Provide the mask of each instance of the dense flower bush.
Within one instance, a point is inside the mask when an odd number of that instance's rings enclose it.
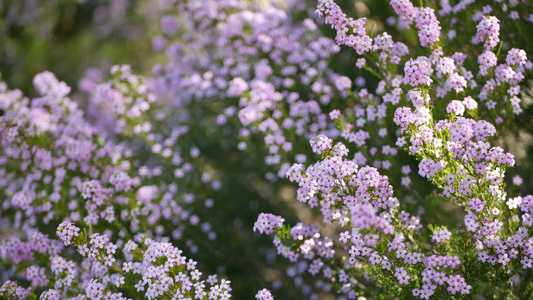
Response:
[[[529,84],[533,63],[527,58],[532,46],[523,32],[533,29],[532,8],[527,1],[412,3],[406,0],[356,2],[354,17],[333,0],[318,0],[318,4],[298,1],[254,7],[237,0],[179,1],[160,1],[160,30],[151,36],[151,48],[165,57],[145,76],[137,75],[126,65],[112,67],[107,81],[98,69],[89,70],[79,85],[88,102],[72,101],[70,88],[48,71],[38,74],[32,82],[39,96],[30,98],[0,82],[0,224],[1,297],[13,299],[225,299],[245,297],[258,299],[335,297],[341,299],[381,298],[429,298],[530,297],[533,256],[533,197],[522,182],[530,182],[528,155],[515,156],[503,149],[512,133],[527,134],[531,113]],[[505,178],[506,171],[523,164],[522,177]],[[105,28],[122,29],[119,21],[107,20],[101,35],[111,34]],[[274,249],[265,244],[262,234],[272,236]],[[375,16],[364,11],[376,5],[381,9]],[[517,147],[530,147],[526,141],[516,140]]]

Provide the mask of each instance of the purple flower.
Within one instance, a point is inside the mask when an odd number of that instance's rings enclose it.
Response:
[[[478,57],[478,62],[480,69],[479,75],[488,76],[488,70],[493,67],[497,65],[497,57],[492,51],[486,50]]]
[[[167,46],[168,42],[166,38],[162,36],[157,36],[152,39],[152,48],[155,52],[159,52],[161,51]]]
[[[439,58],[439,59],[435,67],[435,69],[437,72],[437,74],[450,74],[458,69],[455,67],[455,62],[452,58],[448,57],[442,57],[444,58]]]
[[[322,154],[325,151],[331,149],[332,145],[332,140],[329,138],[323,135],[319,135],[316,140],[310,140],[310,143],[312,147],[314,153],[318,154]]]
[[[61,294],[58,290],[52,289],[48,289],[41,294],[39,299],[42,300],[60,300],[61,298]]]
[[[513,48],[512,49],[508,51],[506,58],[506,62],[508,65],[515,66],[522,66],[526,64],[527,60],[527,55],[525,51],[521,49]]]
[[[177,19],[173,16],[168,15],[161,18],[161,24],[163,32],[167,35],[173,35],[179,28],[179,24]]]
[[[261,213],[255,223],[253,228],[254,232],[258,231],[262,234],[269,234],[273,233],[276,228],[281,228],[283,225],[284,219],[281,217],[271,214],[265,213]]]
[[[39,74],[34,77],[33,83],[36,89],[42,96],[48,95],[51,97],[41,98],[41,99],[48,102],[51,101],[50,104],[57,104],[60,100],[62,98],[69,94],[71,89],[63,82],[59,82],[54,75],[50,72],[46,71]]]
[[[423,107],[429,104],[430,98],[428,94],[423,94],[421,90],[413,89],[415,90],[410,90],[407,94],[408,99],[412,101],[414,108]]]
[[[439,22],[436,17],[433,8],[423,7],[418,9],[415,19],[416,27],[419,31],[418,30],[418,35],[422,46],[432,45],[440,40],[441,31],[441,27],[439,26]]]
[[[461,116],[464,114],[465,110],[465,108],[462,102],[458,100],[452,100],[448,105],[446,109],[446,112],[449,114],[454,114],[460,116]]]
[[[344,90],[351,89],[352,85],[351,79],[345,76],[335,76],[334,79],[334,83],[338,90],[340,91]]]
[[[396,268],[395,271],[394,275],[398,280],[399,283],[404,285],[408,285],[409,284],[409,280],[411,277],[411,276],[407,274],[407,273],[403,267],[398,267],[400,268]]]
[[[141,203],[147,204],[154,200],[158,195],[158,190],[157,186],[144,186],[140,188],[139,188],[137,192],[137,200]]]
[[[416,87],[420,85],[425,85],[429,86],[433,81],[430,77],[432,72],[431,64],[426,57],[417,57],[416,60],[410,59],[405,65],[404,70],[405,74],[404,83]]]
[[[408,24],[412,24],[415,14],[416,16],[417,11],[413,5],[410,0],[391,0],[390,3],[397,15]]]
[[[258,291],[256,295],[255,296],[256,299],[261,300],[273,300],[274,298],[271,293],[268,289],[263,289],[259,291]]]
[[[238,77],[235,77],[229,84],[228,92],[227,92],[229,97],[236,97],[241,96],[244,92],[248,90],[248,85],[242,78]]]
[[[394,123],[404,129],[408,129],[406,128],[411,124],[415,122],[415,115],[412,113],[411,108],[407,107],[400,107],[396,109],[394,116]]]
[[[22,209],[20,210],[25,210],[29,209],[30,206],[33,201],[33,197],[32,197],[25,192],[16,192],[11,199],[11,205],[15,208]]]
[[[451,236],[451,232],[446,229],[441,229],[443,230],[437,230],[433,232],[432,241],[436,241],[434,242],[439,243],[442,241],[446,240],[450,240]]]
[[[462,76],[455,72],[451,73],[446,82],[446,87],[450,88],[448,89],[453,89],[458,93],[462,92],[467,87],[467,83],[466,78]]]
[[[496,17],[492,16],[483,16],[482,20],[477,26],[477,32],[474,39],[475,43],[484,43],[485,50],[489,50],[497,46],[500,40],[499,37],[500,25],[500,21]]]
[[[67,222],[62,222],[58,227],[56,232],[61,241],[63,241],[66,246],[70,245],[71,243],[73,238],[79,236],[79,234],[80,228],[76,227],[73,223]]]

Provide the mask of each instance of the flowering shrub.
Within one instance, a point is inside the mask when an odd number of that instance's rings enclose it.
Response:
[[[483,43],[482,54],[476,59],[482,78],[475,81],[473,72],[467,69],[469,55],[457,52],[450,57],[444,56],[448,51],[441,42],[442,31],[433,9],[424,7],[416,8],[406,1],[391,1],[392,6],[406,27],[415,24],[421,46],[429,48],[429,56],[398,57],[392,37],[384,33],[372,39],[361,20],[350,19],[333,1],[318,1],[318,12],[337,32],[336,43],[353,48],[359,54],[365,56],[357,66],[366,68],[381,79],[378,90],[384,104],[394,109],[393,121],[399,129],[396,145],[419,160],[418,173],[436,186],[441,199],[464,209],[464,219],[458,227],[450,228],[440,225],[430,225],[424,231],[420,219],[399,208],[399,200],[395,197],[387,176],[381,175],[376,168],[361,165],[366,161],[348,159],[345,142],[334,143],[329,137],[321,136],[310,141],[314,152],[322,156],[320,161],[306,168],[300,164],[294,164],[286,175],[299,185],[297,200],[319,208],[325,223],[338,222],[340,235],[334,239],[326,237],[302,224],[291,227],[278,221],[273,224],[264,221],[265,216],[260,216],[255,228],[261,232],[274,232],[278,253],[293,261],[300,261],[311,275],[325,279],[327,289],[333,288],[346,298],[355,299],[356,295],[428,299],[436,294],[448,298],[456,296],[519,292],[520,288],[511,287],[510,281],[513,277],[517,285],[529,285],[522,272],[531,268],[531,247],[529,205],[529,196],[508,199],[503,181],[506,168],[515,164],[514,156],[491,143],[497,129],[491,122],[499,124],[522,112],[518,96],[524,72],[532,67],[523,49],[511,48],[500,64],[494,52],[499,43],[499,20],[493,16],[484,16],[477,26],[473,44]],[[341,131],[348,127],[337,111],[330,115]],[[402,75],[396,66],[404,61]],[[277,216],[269,215],[268,220],[280,220]],[[359,148],[364,145],[348,139]],[[401,183],[409,187],[410,180]],[[336,249],[334,240],[340,241]]]
[[[530,5],[522,0],[498,4],[460,2],[420,3],[419,7],[407,0],[392,0],[387,10],[381,1],[357,2],[359,18],[350,17],[334,0],[320,0],[309,7],[306,2],[290,1],[283,8],[270,3],[258,9],[236,0],[182,1],[162,0],[161,30],[152,37],[152,50],[165,53],[166,61],[154,66],[152,76],[134,75],[129,66],[114,66],[107,82],[98,71],[89,71],[79,86],[87,95],[86,112],[69,97],[70,88],[49,72],[39,73],[32,82],[40,96],[30,98],[0,82],[0,157],[1,225],[0,261],[5,283],[0,288],[1,297],[16,299],[224,299],[246,297],[264,299],[305,297],[318,300],[320,294],[335,294],[337,299],[378,298],[428,298],[530,297],[530,271],[533,260],[532,214],[533,197],[506,185],[505,171],[528,160],[504,151],[502,136],[521,130],[521,116],[530,116],[527,85],[533,65],[526,54],[531,45],[518,32],[531,27]],[[252,231],[272,236],[275,250],[285,263],[276,260],[260,238],[252,238]],[[374,5],[382,6],[375,17],[362,11]],[[262,211],[255,222],[246,207]],[[356,68],[346,73],[345,61]],[[520,186],[522,177],[514,177],[513,184]],[[278,273],[285,268],[290,281]],[[219,274],[206,276],[201,270]],[[283,197],[289,204],[275,201]]]
[[[101,297],[119,299],[146,297],[152,299],[165,295],[172,297],[191,297],[229,300],[231,289],[227,280],[218,281],[216,275],[208,278],[209,287],[200,277],[203,273],[196,269],[196,262],[181,255],[182,251],[165,241],[165,222],[172,224],[170,235],[178,239],[186,229],[181,223],[196,225],[201,221],[185,206],[195,200],[191,194],[185,194],[186,201],[178,203],[175,194],[178,188],[176,182],[169,185],[156,178],[164,174],[155,165],[151,171],[147,165],[135,173],[129,158],[128,149],[98,135],[97,130],[83,119],[83,114],[67,96],[71,89],[47,72],[35,76],[34,84],[42,97],[31,99],[23,98],[18,90],[8,90],[2,85],[2,171],[3,175],[2,188],[9,197],[2,205],[4,222],[16,231],[23,230],[23,235],[4,239],[0,247],[0,253],[5,263],[17,265],[16,273],[32,284],[28,296],[33,296],[31,289],[48,288],[40,297],[44,299],[57,299],[67,297],[95,299]],[[116,99],[114,112],[124,126],[114,127],[119,133],[127,133],[125,126],[134,132],[133,124],[139,124],[140,113],[146,110],[154,96],[125,68],[113,70],[121,75],[115,85],[127,83],[127,87],[135,90],[135,102],[107,84],[101,87],[102,93],[107,92],[107,100]],[[21,288],[8,282],[3,288],[4,297],[22,297]],[[210,240],[217,236],[208,223],[202,223],[202,230]],[[72,258],[72,252],[58,241],[76,248],[79,256]],[[75,226],[73,221],[88,225],[90,231]],[[193,171],[189,169],[180,171],[191,176]],[[103,230],[103,234],[93,233],[93,229]],[[149,184],[160,181],[160,186]],[[196,246],[189,244],[193,253]],[[60,240],[50,236],[53,232]],[[50,226],[58,231],[49,231]]]

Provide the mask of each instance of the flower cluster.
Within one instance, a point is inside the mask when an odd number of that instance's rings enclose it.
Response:
[[[497,46],[500,41],[499,36],[500,30],[500,26],[499,21],[496,17],[492,16],[488,17],[484,16],[479,24],[478,23],[476,36],[474,38],[475,41],[479,43],[483,43],[484,49],[489,50]]]
[[[270,291],[266,289],[259,290],[255,297],[259,300],[272,300],[274,299]]]
[[[276,228],[282,227],[284,220],[283,218],[271,214],[267,214],[263,213],[261,214],[260,214],[258,219],[254,226],[254,231],[259,231],[262,235],[263,233],[267,234],[270,234],[274,232]]]

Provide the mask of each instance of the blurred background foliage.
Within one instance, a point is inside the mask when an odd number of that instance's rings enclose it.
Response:
[[[34,96],[32,77],[47,69],[71,86],[77,98],[83,101],[87,98],[77,87],[89,68],[95,68],[105,74],[113,64],[129,64],[137,74],[149,76],[155,64],[165,62],[164,54],[152,51],[152,39],[160,30],[160,18],[166,13],[160,0],[0,0],[0,73],[10,87],[21,89],[27,96]],[[282,287],[274,293],[281,299],[301,299],[300,291],[295,289],[291,279],[283,273],[289,263],[277,259],[269,238],[254,235],[252,228],[258,214],[264,211],[285,216],[288,223],[293,224],[300,220],[313,222],[313,215],[307,207],[295,200],[296,188],[286,181],[271,182],[267,174],[278,171],[263,164],[267,151],[260,136],[251,136],[253,148],[244,151],[238,150],[239,136],[232,135],[242,126],[234,119],[233,129],[222,135],[218,132],[191,131],[204,160],[204,167],[213,169],[212,173],[221,180],[223,188],[217,195],[215,209],[210,210],[200,219],[208,220],[223,233],[215,242],[205,240],[193,241],[201,249],[197,254],[187,253],[199,261],[206,273],[224,273],[232,282],[235,299],[249,299],[260,288]],[[507,179],[512,195],[532,193],[533,179],[529,171],[533,169],[533,133],[531,89],[524,89],[524,113],[504,131],[500,131],[500,142],[518,157],[517,167],[508,171]],[[398,198],[411,212],[434,211],[434,215],[423,215],[422,221],[455,223],[460,218],[453,207],[442,207],[439,197],[425,179],[415,175],[410,191],[401,187],[399,177],[394,177],[400,170],[391,170],[391,180]],[[424,51],[418,45],[416,32],[397,29],[390,17],[395,15],[387,0],[363,1],[343,0],[338,2],[347,14],[353,17],[369,17],[376,33],[385,31],[406,44],[411,51]],[[354,67],[357,56],[354,51],[342,48],[330,65],[331,69],[354,80],[360,76],[364,78],[369,89],[377,87],[378,79]],[[505,30],[512,32],[531,32],[531,23],[516,28],[507,26],[502,33],[506,40],[530,53],[532,47],[529,34],[506,35]],[[410,164],[416,174],[416,161],[403,152],[398,157],[402,164]],[[465,48],[469,41],[456,39],[448,41],[455,49]],[[475,23],[469,16],[459,16],[466,28],[475,28]],[[252,9],[264,6],[266,1],[244,0]],[[525,180],[521,186],[512,186],[511,177],[519,175]],[[334,32],[326,25],[321,25],[322,33],[334,39]],[[316,8],[316,1],[302,0],[311,12]],[[294,23],[303,20],[309,14],[293,15]],[[403,197],[414,192],[417,197],[409,200]],[[201,203],[196,211],[201,212]],[[281,7],[284,1],[277,1]]]
[[[33,95],[32,80],[34,75],[45,70],[50,70],[59,78],[75,89],[80,79],[88,68],[95,67],[107,70],[114,64],[130,64],[136,70],[149,72],[149,66],[153,64],[151,52],[150,33],[158,27],[159,1],[155,0],[144,1],[132,0],[2,0],[0,4],[0,71],[6,81],[11,87],[20,89],[28,95]]]

